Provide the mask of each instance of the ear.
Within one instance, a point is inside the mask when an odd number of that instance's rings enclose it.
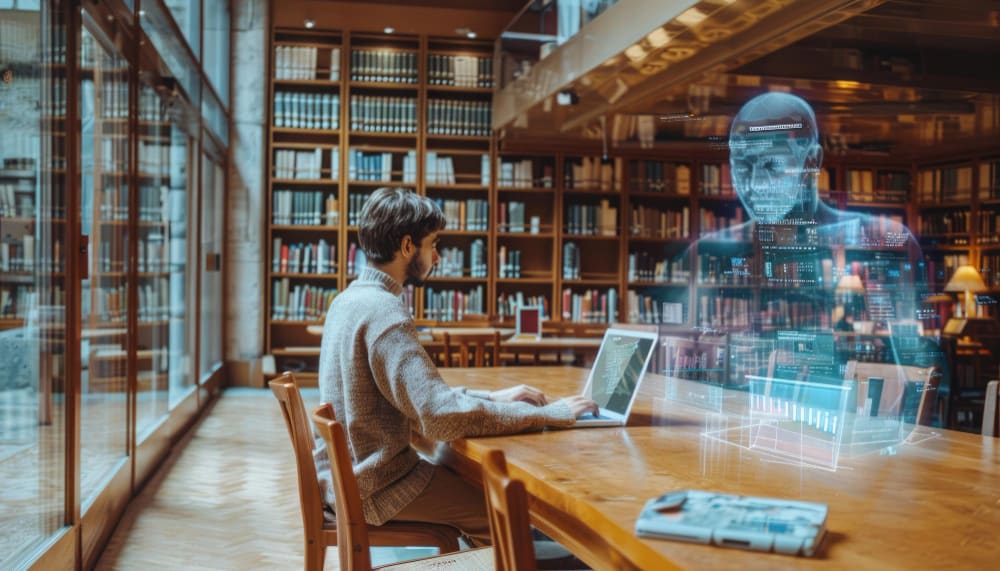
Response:
[[[416,245],[410,235],[405,235],[402,240],[400,244],[400,251],[401,255],[405,258],[409,258],[416,250]]]
[[[823,150],[821,145],[814,143],[810,148],[806,156],[805,167],[814,168],[818,170],[822,165],[823,155]]]

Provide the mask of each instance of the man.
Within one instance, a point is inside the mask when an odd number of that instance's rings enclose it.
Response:
[[[450,524],[478,542],[489,542],[489,526],[483,493],[445,468],[424,461],[410,445],[411,429],[434,440],[449,441],[466,437],[572,425],[579,415],[598,411],[595,402],[576,395],[551,403],[540,390],[525,385],[492,392],[453,388],[444,383],[431,359],[420,345],[412,318],[400,297],[404,284],[422,285],[440,258],[437,251],[438,233],[445,225],[444,215],[433,201],[405,189],[382,188],[373,193],[361,213],[359,241],[369,265],[331,305],[324,327],[319,370],[321,400],[332,404],[337,418],[343,423],[352,454],[366,521],[377,526],[391,519]],[[319,474],[329,474],[325,447],[317,451]],[[332,490],[326,485],[326,497],[332,506]]]

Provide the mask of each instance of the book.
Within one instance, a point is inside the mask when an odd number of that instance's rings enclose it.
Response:
[[[650,499],[645,505],[636,522],[636,533],[640,536],[676,540],[761,551],[808,556],[814,555],[825,534],[828,506],[820,503],[772,498],[725,494],[699,490],[681,490]]]

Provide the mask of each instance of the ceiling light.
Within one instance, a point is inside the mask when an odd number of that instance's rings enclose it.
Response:
[[[466,34],[467,37],[471,39],[475,39],[477,36],[476,32],[472,31],[468,31]]]
[[[643,59],[646,55],[645,50],[638,44],[634,44],[627,48],[624,53],[632,61],[638,61]]]
[[[384,28],[384,33],[388,34],[392,34],[395,31],[393,27],[389,26],[388,26]]]
[[[691,27],[698,25],[707,18],[707,15],[696,8],[691,8],[677,16],[676,20],[682,24]]]
[[[304,20],[304,25],[306,29],[313,29],[315,26],[315,22],[312,18],[308,18]]]
[[[670,35],[661,27],[655,29],[646,36],[646,38],[652,48],[659,48],[667,44],[670,40]]]

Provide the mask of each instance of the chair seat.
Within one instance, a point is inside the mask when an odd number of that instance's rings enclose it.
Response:
[[[492,547],[483,547],[448,554],[428,557],[377,567],[377,571],[412,571],[453,569],[457,571],[493,571],[495,567],[495,561]]]

